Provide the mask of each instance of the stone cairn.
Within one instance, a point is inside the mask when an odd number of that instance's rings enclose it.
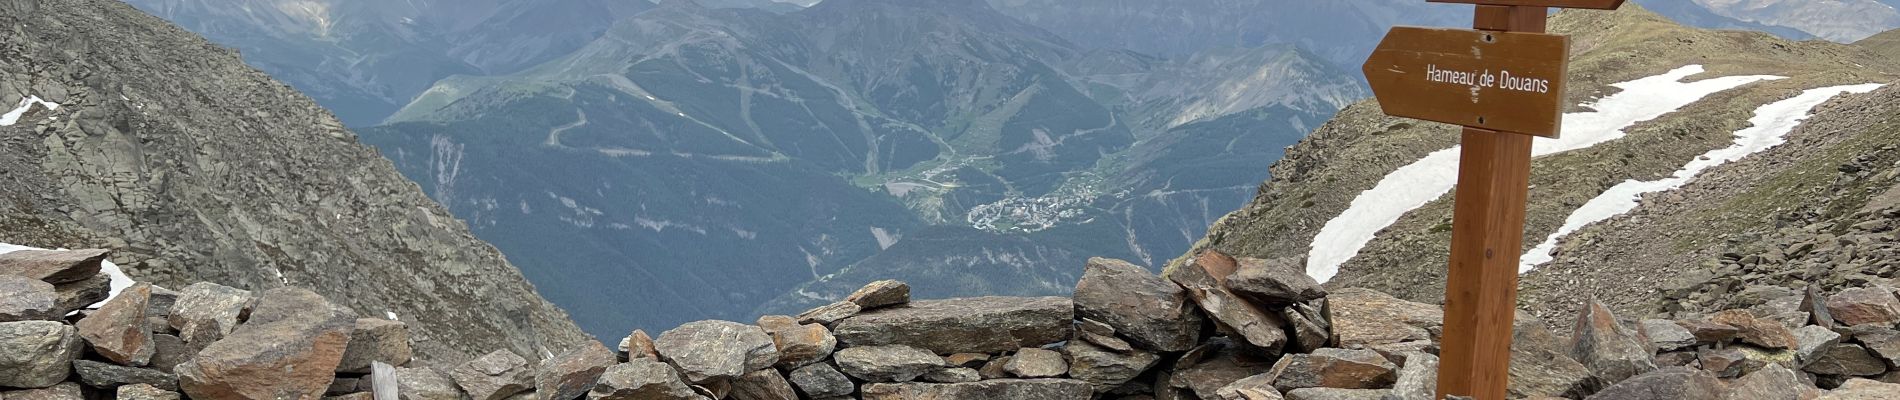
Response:
[[[141,282],[94,309],[87,307],[106,298],[110,281],[98,273],[105,250],[0,253],[0,399],[475,399],[789,400],[793,399],[1088,400],[1431,399],[1435,388],[1441,309],[1362,289],[1325,290],[1304,274],[1297,260],[1262,260],[1203,253],[1164,278],[1127,262],[1092,258],[1072,297],[989,297],[912,301],[906,283],[875,281],[840,301],[793,316],[765,316],[750,324],[713,320],[688,323],[654,337],[637,330],[621,341],[617,352],[595,341],[537,361],[503,350],[446,366],[410,365],[411,347],[402,322],[360,317],[305,289],[281,288],[257,293],[203,282],[175,292]],[[1900,399],[1900,306],[1894,288],[1862,286],[1826,296],[1811,288],[1795,308],[1776,313],[1736,309],[1675,320],[1622,320],[1596,302],[1583,307],[1568,339],[1552,331],[1545,323],[1520,312],[1510,374],[1512,398],[1634,399]]]

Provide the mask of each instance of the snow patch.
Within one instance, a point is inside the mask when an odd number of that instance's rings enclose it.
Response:
[[[1419,161],[1398,169],[1387,175],[1373,188],[1358,195],[1344,212],[1327,222],[1312,242],[1307,269],[1307,273],[1322,283],[1336,275],[1340,266],[1353,257],[1381,230],[1393,224],[1406,213],[1448,193],[1455,185],[1461,147],[1454,147],[1429,154]],[[1724,77],[1684,83],[1684,78],[1704,72],[1702,65],[1689,65],[1660,75],[1611,85],[1623,91],[1584,105],[1595,111],[1565,114],[1561,139],[1537,139],[1533,145],[1533,156],[1549,155],[1585,148],[1624,137],[1624,130],[1636,123],[1660,117],[1715,93],[1759,81],[1781,79],[1785,77],[1761,75]]]
[[[118,295],[125,289],[133,285],[134,281],[128,276],[115,264],[107,260],[102,262],[101,273],[107,274],[110,279],[110,287],[109,294],[106,300],[87,306],[87,308],[97,308]],[[38,248],[0,243],[0,254],[23,250],[46,250]]]
[[[398,315],[392,311],[386,311],[385,313],[388,320],[395,321],[399,321]]]
[[[57,110],[60,104],[43,100],[36,96],[29,96],[20,101],[16,108],[4,114],[0,114],[0,126],[10,126],[16,124],[19,120],[34,104],[38,104],[48,110]]]
[[[1713,150],[1691,161],[1668,178],[1652,181],[1627,180],[1609,189],[1574,211],[1557,231],[1521,258],[1520,273],[1527,272],[1554,259],[1552,253],[1560,239],[1590,224],[1606,220],[1633,210],[1638,206],[1642,195],[1677,189],[1692,181],[1704,171],[1767,150],[1785,143],[1787,134],[1812,115],[1812,109],[1841,94],[1871,92],[1883,86],[1882,84],[1864,84],[1828,87],[1808,90],[1793,98],[1765,105],[1757,109],[1750,121],[1751,127],[1735,132],[1734,144],[1726,148]]]

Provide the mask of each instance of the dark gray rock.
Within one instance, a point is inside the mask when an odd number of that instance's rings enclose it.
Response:
[[[338,372],[368,372],[372,362],[381,362],[395,366],[406,365],[412,356],[407,325],[399,321],[373,318],[359,318],[355,320],[350,342],[338,367]]]
[[[1573,330],[1573,338],[1569,345],[1570,356],[1590,369],[1598,377],[1606,381],[1620,381],[1657,368],[1653,356],[1653,345],[1639,335],[1637,330],[1623,325],[1601,302],[1591,300],[1580,313]]]
[[[598,384],[587,393],[590,400],[697,400],[703,398],[689,387],[672,367],[655,359],[647,358],[635,358],[626,363],[615,365],[606,369],[599,379]]]
[[[1071,342],[1063,349],[1068,357],[1070,377],[1087,382],[1094,386],[1097,392],[1105,392],[1130,381],[1152,367],[1160,360],[1160,356],[1141,351],[1115,352],[1099,346],[1084,342]]]
[[[878,346],[850,347],[835,353],[834,358],[841,370],[846,374],[865,381],[876,382],[904,382],[913,380],[922,375],[946,365],[942,358],[926,350],[914,347],[901,345],[882,345]]]
[[[206,347],[193,358],[175,368],[184,393],[191,398],[264,398],[320,396],[327,388],[347,346],[352,318],[335,312],[336,308],[316,293],[301,288],[279,288],[259,294],[256,307],[243,327]]]
[[[663,333],[655,342],[657,350],[661,357],[681,370],[689,383],[699,384],[736,378],[748,372],[769,367],[778,362],[778,354],[773,338],[759,327],[726,321],[709,320],[688,323]]]
[[[870,310],[883,307],[904,304],[910,302],[910,287],[904,282],[893,280],[883,280],[870,283],[845,298],[845,301],[857,304],[863,310]]]
[[[1168,352],[1188,350],[1196,344],[1203,317],[1180,286],[1149,272],[1144,268],[1123,261],[1101,258],[1093,258],[1088,261],[1083,276],[1076,286],[1074,301],[1076,316],[1106,324],[1119,334],[1145,349]]]
[[[1070,339],[1073,330],[1074,308],[1069,299],[1060,297],[979,297],[958,299],[914,301],[907,307],[894,307],[866,312],[839,322],[833,332],[840,342],[849,346],[868,346],[896,344],[922,348],[941,354],[969,352],[994,353],[1029,347],[1037,347]]]
[[[1224,282],[1233,275],[1238,267],[1236,259],[1214,251],[1207,251],[1175,270],[1168,277],[1185,288],[1188,295],[1224,331],[1242,338],[1252,346],[1268,351],[1270,355],[1277,354],[1288,342],[1286,331],[1287,323],[1278,314],[1241,297],[1227,289]]]
[[[467,362],[450,371],[449,375],[463,391],[476,400],[501,400],[518,393],[534,389],[534,372],[526,359],[508,350],[497,350]]]
[[[1093,394],[1090,385],[1082,381],[1063,379],[998,379],[975,382],[947,384],[939,383],[877,383],[866,385],[863,392],[863,400],[991,400],[1000,399],[1023,400],[1089,400]]]
[[[1643,332],[1649,339],[1654,351],[1672,351],[1692,347],[1697,344],[1697,339],[1689,330],[1672,321],[1657,319],[1646,319],[1639,322]]]
[[[147,319],[149,300],[152,286],[147,283],[138,283],[126,289],[98,309],[75,324],[81,337],[86,340],[92,349],[101,356],[121,365],[138,366],[146,365],[155,351]]]
[[[231,333],[238,323],[239,317],[252,299],[251,293],[243,290],[210,283],[197,283],[186,287],[181,291],[168,319],[172,328],[179,332],[178,336],[194,348],[201,349]]]
[[[535,396],[542,399],[572,399],[587,393],[595,388],[596,383],[609,367],[616,365],[616,356],[598,341],[589,341],[543,362],[535,371]]]
[[[1290,335],[1289,352],[1309,352],[1329,346],[1332,340],[1332,328],[1326,301],[1322,298],[1302,303],[1297,303],[1280,310],[1280,315],[1288,323]]]
[[[0,275],[16,275],[38,280],[53,284],[81,281],[98,275],[104,261],[111,252],[107,249],[86,249],[84,250],[21,250],[0,254]]]
[[[1218,390],[1242,379],[1268,372],[1274,365],[1267,359],[1259,357],[1260,353],[1231,338],[1219,337],[1210,340],[1197,348],[1181,355],[1175,362],[1172,373],[1163,380],[1168,387],[1184,389],[1201,398],[1212,398],[1218,395]],[[1162,393],[1163,389],[1157,388],[1157,393]]]
[[[48,321],[21,321],[0,323],[0,387],[25,388],[48,388],[66,379],[72,370],[72,361],[80,356],[82,344],[75,328],[58,322]]]
[[[1818,374],[1829,375],[1854,376],[1873,376],[1881,374],[1887,371],[1886,363],[1861,346],[1853,344],[1836,344],[1823,351],[1804,367],[1806,371]]]
[[[172,391],[178,390],[178,379],[175,375],[149,369],[128,367],[87,360],[76,360],[72,363],[80,382],[88,386],[100,389],[115,389],[119,386],[137,384],[148,384],[163,390]]]
[[[8,322],[34,320],[53,320],[60,317],[59,298],[53,284],[20,276],[0,274],[0,322]]]
[[[1407,301],[1372,290],[1356,288],[1349,288],[1334,292],[1327,298],[1335,340],[1335,346],[1347,348],[1425,340],[1437,341],[1436,334],[1442,330],[1443,312],[1438,306]]]
[[[150,360],[149,367],[160,371],[169,373],[174,372],[176,366],[185,362],[195,355],[182,340],[175,336],[163,334],[153,334],[154,353]]]
[[[1614,384],[1588,397],[1589,400],[1639,400],[1662,399],[1693,400],[1721,400],[1725,393],[1722,382],[1709,372],[1685,367],[1670,367],[1657,369]]]
[[[91,305],[105,301],[109,297],[111,288],[111,278],[103,273],[91,278],[54,285],[57,298],[57,315],[64,315],[73,311],[85,309]]]
[[[15,400],[86,400],[84,391],[79,383],[73,382],[63,382],[45,388],[14,390],[0,390],[0,398]]]
[[[1835,329],[1838,325],[1828,308],[1827,297],[1821,293],[1818,286],[1810,284],[1806,287],[1797,310],[1810,314],[1808,323],[1828,329]]]
[[[830,365],[823,363],[816,363],[793,370],[788,377],[790,382],[800,391],[813,398],[820,398],[838,396],[847,396],[856,392],[856,387],[847,376]]]
[[[1369,350],[1351,350],[1331,348],[1324,348],[1309,354],[1291,354],[1284,357],[1272,368],[1277,377],[1272,384],[1285,393],[1293,389],[1319,387],[1353,389],[1386,388],[1395,383],[1397,367],[1376,352]]]
[[[1227,288],[1240,295],[1264,304],[1273,305],[1287,305],[1322,298],[1327,294],[1314,279],[1307,274],[1301,260],[1296,258],[1262,259],[1240,257],[1235,259],[1238,269],[1225,282]]]
[[[398,391],[401,399],[406,400],[462,400],[468,397],[460,390],[450,378],[431,368],[396,368],[395,373]]]

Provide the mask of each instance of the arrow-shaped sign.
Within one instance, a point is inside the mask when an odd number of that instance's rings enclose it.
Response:
[[[1362,69],[1375,95],[1388,115],[1448,123],[1489,130],[1553,137],[1559,135],[1567,62],[1568,38],[1557,35],[1396,26],[1384,39]]]
[[[1611,10],[1618,9],[1626,0],[1426,0],[1429,2],[1508,6],[1529,6],[1590,9]]]

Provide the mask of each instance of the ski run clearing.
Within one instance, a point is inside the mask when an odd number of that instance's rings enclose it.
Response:
[[[1744,158],[1783,144],[1787,134],[1810,116],[1813,109],[1839,95],[1851,93],[1867,93],[1880,88],[1882,84],[1865,84],[1821,88],[1808,90],[1793,98],[1758,107],[1750,121],[1751,127],[1735,132],[1735,143],[1729,147],[1711,151],[1693,160],[1668,178],[1652,181],[1625,181],[1609,189],[1574,211],[1557,231],[1522,257],[1519,272],[1524,273],[1554,259],[1552,253],[1560,239],[1584,227],[1635,210],[1644,194],[1678,189],[1708,169]]]
[[[1387,175],[1373,188],[1358,195],[1344,212],[1327,222],[1313,240],[1307,264],[1307,273],[1320,282],[1327,282],[1336,275],[1340,266],[1353,257],[1380,231],[1393,224],[1405,214],[1449,193],[1455,185],[1461,147],[1454,146],[1430,154],[1418,161],[1400,168]],[[1595,111],[1565,114],[1561,139],[1537,139],[1533,146],[1533,156],[1543,156],[1587,148],[1624,137],[1629,126],[1668,114],[1712,94],[1760,81],[1786,79],[1778,76],[1756,75],[1715,78],[1683,83],[1686,78],[1704,72],[1702,65],[1688,65],[1663,74],[1611,85],[1622,90],[1585,106]]]

